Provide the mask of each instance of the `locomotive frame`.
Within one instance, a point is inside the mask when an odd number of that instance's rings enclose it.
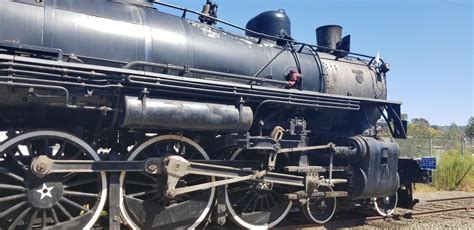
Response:
[[[411,187],[414,182],[422,181],[422,172],[412,159],[399,159],[399,149],[393,141],[381,139],[374,128],[372,133],[355,135],[348,140],[333,138],[334,142],[307,145],[311,130],[307,127],[305,117],[294,117],[276,125],[270,132],[263,128],[268,111],[282,112],[295,109],[300,114],[312,114],[306,111],[350,111],[352,116],[367,116],[366,111],[377,111],[386,121],[393,138],[406,138],[406,122],[401,119],[401,103],[382,99],[335,95],[307,90],[269,87],[273,85],[286,86],[289,82],[258,77],[260,72],[250,76],[168,64],[139,61],[121,63],[111,60],[97,60],[101,62],[113,62],[115,67],[93,64],[85,64],[73,54],[65,54],[59,49],[8,42],[0,42],[0,118],[0,127],[7,132],[9,138],[0,145],[0,174],[7,179],[0,187],[6,191],[0,202],[23,201],[6,209],[0,215],[0,222],[11,227],[70,228],[92,228],[104,207],[108,206],[108,225],[110,229],[119,229],[122,223],[132,228],[195,228],[202,225],[212,210],[212,221],[224,225],[226,212],[237,225],[247,228],[267,228],[277,225],[296,203],[310,220],[319,223],[327,222],[334,214],[339,197],[352,202],[373,202],[381,215],[390,215],[397,204],[397,195],[376,198],[370,194],[393,194],[394,184],[386,181],[397,180],[395,192],[400,184],[406,202],[412,205]],[[206,22],[220,22],[269,39],[276,39],[294,53],[302,52],[305,47],[314,51],[315,58],[321,58],[315,50],[331,48],[297,42],[289,38],[273,36],[242,28],[205,14],[159,2],[154,3],[182,10],[184,18],[188,12],[206,18]],[[186,204],[193,204],[198,213],[179,220],[180,211],[160,212],[146,205],[150,201],[158,202],[164,210]],[[248,191],[249,184],[258,197],[254,197],[243,207],[238,207],[240,195],[231,195],[231,191]],[[387,67],[373,64],[376,58],[343,50],[331,49],[344,54],[365,59],[366,66]],[[399,172],[386,177],[373,167],[383,165]],[[249,207],[264,213],[265,207],[271,210],[255,219],[244,213]],[[313,151],[322,156],[320,165],[311,164]],[[206,78],[187,77],[189,73],[205,74]],[[278,54],[260,69],[263,70],[278,58]],[[218,111],[209,120],[207,111]],[[192,122],[193,118],[202,121],[205,125]],[[13,213],[18,213],[15,219],[6,217]],[[327,203],[322,210],[316,208],[322,203]],[[365,176],[365,182],[354,179]],[[149,156],[149,149],[154,149],[154,155]],[[239,81],[223,81],[219,79],[234,79]],[[163,112],[167,107],[172,115]],[[181,122],[173,120],[178,115]]]

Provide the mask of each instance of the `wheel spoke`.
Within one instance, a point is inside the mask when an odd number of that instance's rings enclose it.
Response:
[[[25,188],[21,186],[12,185],[8,184],[0,184],[0,189],[12,190],[24,192],[26,191],[26,188]]]
[[[165,152],[166,150],[165,154],[171,152],[172,148],[173,149],[172,145],[171,147],[169,146],[173,143],[167,143],[166,145]]]
[[[49,145],[49,140],[50,139],[46,138],[45,137],[43,145],[44,155],[49,156],[47,157],[51,157],[52,153],[51,149]]]
[[[71,173],[65,174],[62,179],[63,184],[65,183],[74,177],[78,175],[77,173],[73,172]]]
[[[70,205],[71,206],[83,211],[85,211],[86,213],[90,213],[92,212],[88,209],[73,201],[66,198],[67,197],[62,197],[61,200],[62,201]]]
[[[199,181],[206,181],[207,183],[208,179],[208,178],[204,176],[197,176],[197,177],[191,180],[186,180],[186,184],[188,185],[192,185]]]
[[[11,172],[7,169],[2,167],[0,167],[0,173],[10,177],[11,178],[12,178],[20,182],[24,183],[24,178],[15,174]]]
[[[254,212],[255,212],[255,211],[260,200],[260,196],[256,195],[256,198],[253,204],[251,211]]]
[[[143,182],[131,180],[129,179],[130,180],[126,180],[125,183],[134,185],[138,185],[150,187],[156,187],[156,185],[155,184],[151,184]]]
[[[77,186],[82,185],[88,184],[93,182],[97,182],[97,179],[93,178],[95,179],[80,180],[66,184],[63,184],[64,188],[64,189]]]
[[[18,145],[17,147],[13,148],[16,149],[19,154],[21,157],[25,157],[29,155],[24,154],[24,153],[19,147]]]
[[[155,156],[162,156],[161,151],[159,149],[157,144],[153,144],[152,147],[153,145],[153,149],[154,149],[156,154],[153,155]],[[146,154],[145,151],[144,153]]]
[[[234,193],[243,191],[252,189],[248,187],[240,187],[242,188],[238,188],[231,190],[227,191],[230,193]]]
[[[255,194],[253,194],[251,198],[246,204],[242,210],[242,212],[246,212],[245,211],[250,205],[254,200],[257,195]]]
[[[47,215],[46,210],[42,210],[42,227],[46,227],[47,223]]]
[[[265,202],[267,206],[268,209],[270,209],[271,205],[270,207],[270,203],[268,199],[268,196],[265,196]],[[264,210],[263,207],[262,210]]]
[[[19,146],[16,146],[12,147],[10,151],[11,151],[11,153],[15,156],[17,152],[19,156],[19,157],[23,156],[23,154],[19,148]]]
[[[25,173],[28,171],[28,167],[25,165],[20,161],[18,159],[11,151],[7,151],[8,156],[22,169]]]
[[[38,211],[36,208],[31,215],[28,222],[28,226],[27,229],[32,229],[33,226],[37,216],[38,212]]]
[[[138,197],[151,194],[156,193],[158,192],[154,189],[150,190],[149,190],[142,192],[135,193],[127,195],[125,196],[134,198]]]
[[[185,156],[186,148],[184,143],[180,143],[180,145],[179,149],[178,154],[183,156],[184,154]]]
[[[278,203],[275,199],[271,194],[267,195],[270,197],[272,202],[274,205],[274,206],[278,205]]]
[[[145,172],[138,172],[141,174],[154,181],[155,182],[159,181],[158,180],[158,179]]]
[[[83,151],[80,150],[82,149],[77,149],[79,150],[75,153],[77,154],[75,154],[69,159],[72,160],[76,160],[82,153],[83,155]]]
[[[287,198],[285,196],[273,190],[270,190],[271,193],[274,194],[277,199],[281,200],[285,200]]]
[[[60,146],[57,152],[56,153],[55,159],[59,159],[61,158],[61,154],[64,152],[67,142],[64,140]]]
[[[63,193],[65,195],[75,196],[84,197],[91,197],[95,198],[99,197],[99,194],[92,193],[80,192],[76,191],[64,190]]]
[[[74,218],[72,216],[60,203],[57,203],[57,206],[63,213],[64,214],[68,217],[69,220]]]
[[[156,199],[160,198],[161,199],[157,202],[159,202],[163,200],[162,197],[162,195],[158,193],[156,194],[149,199],[146,200],[149,202],[151,202]]]
[[[233,204],[237,204],[241,202],[247,197],[251,194],[249,193],[253,190],[250,190],[246,192],[244,196],[243,196],[238,200]]]
[[[10,225],[8,229],[11,230],[13,230],[18,224],[27,214],[31,209],[31,207],[29,207],[26,209],[18,216],[17,217]]]
[[[28,157],[29,155],[30,161],[34,156],[35,154],[32,148],[32,144],[33,143],[29,142],[24,145],[26,146],[28,153]]]
[[[13,195],[4,197],[0,197],[0,202],[12,201],[13,200],[24,198],[26,197],[26,194],[22,193],[22,194]]]
[[[194,157],[197,151],[195,150],[194,149],[188,159],[194,159]]]
[[[1,219],[7,216],[18,209],[25,205],[27,202],[28,201],[23,201],[19,203],[2,212],[1,214],[0,212],[0,219]]]
[[[51,213],[54,223],[58,224],[59,222],[59,221],[56,210],[53,208],[55,207],[51,208]]]
[[[141,157],[141,155],[139,160],[145,160],[153,157],[149,156],[151,155],[145,152],[143,152],[142,156],[144,157]]]

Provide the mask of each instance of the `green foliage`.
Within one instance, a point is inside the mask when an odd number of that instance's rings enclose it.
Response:
[[[459,128],[455,123],[451,123],[451,124],[445,132],[444,130],[442,137],[446,139],[457,140],[462,138],[462,133]]]
[[[474,117],[471,116],[465,129],[465,135],[470,138],[474,138]]]
[[[405,157],[422,157],[430,155],[437,157],[438,162],[438,166],[433,175],[433,187],[439,190],[453,190],[457,189],[467,191],[474,191],[474,152],[474,148],[470,148],[469,144],[472,139],[463,139],[464,137],[474,138],[474,117],[471,117],[464,131],[453,122],[449,127],[430,125],[429,121],[423,118],[413,118],[408,126],[408,132],[409,138],[397,140],[401,150],[401,155]],[[464,147],[464,155],[461,155],[462,141],[466,141]]]
[[[408,114],[404,113],[401,114],[401,119],[404,120],[408,120]]]
[[[399,144],[400,148],[401,156],[406,157],[412,158],[426,156],[430,154],[429,141],[429,139],[413,138],[409,139],[398,139],[397,142]]]
[[[461,155],[459,150],[449,150],[442,153],[439,159],[437,168],[433,179],[433,183],[434,187],[440,190],[454,190],[459,188],[463,183],[473,181],[474,177],[474,157],[470,155]]]
[[[421,126],[429,127],[430,125],[429,121],[427,119],[421,118],[415,118],[411,120],[411,124],[413,124]]]
[[[408,126],[408,134],[414,138],[435,138],[440,136],[441,135],[441,131],[437,129],[430,127],[430,126],[429,122],[425,119],[421,118],[416,118],[412,120],[412,121]]]

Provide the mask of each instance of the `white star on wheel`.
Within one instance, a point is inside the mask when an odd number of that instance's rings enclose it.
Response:
[[[48,196],[52,198],[51,190],[52,191],[54,187],[55,186],[47,187],[45,183],[43,183],[42,188],[37,190],[35,190],[41,194],[41,196],[40,200],[41,200],[46,196]]]

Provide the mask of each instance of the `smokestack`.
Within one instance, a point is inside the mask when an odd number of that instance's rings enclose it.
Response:
[[[342,27],[338,25],[324,25],[326,26],[321,26],[316,29],[317,43],[318,46],[323,46],[332,49],[336,49],[338,44],[341,40],[342,34]],[[333,53],[333,51],[328,49],[320,48],[318,48],[318,51],[329,53]]]

